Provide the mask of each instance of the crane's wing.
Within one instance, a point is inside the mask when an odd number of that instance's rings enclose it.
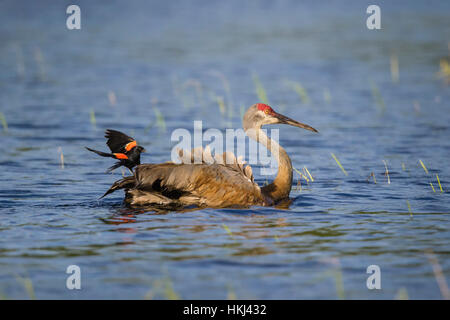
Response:
[[[112,153],[125,153],[129,151],[134,147],[138,144],[137,143],[135,139],[121,132],[114,130],[109,129],[105,131],[105,138],[107,138],[108,139],[106,143],[110,149]]]
[[[195,148],[190,151],[182,150],[178,149],[178,155],[181,163],[188,164],[197,164],[201,163],[206,164],[219,164],[224,166],[232,170],[239,172],[251,182],[254,183],[254,179],[251,167],[243,160],[241,156],[237,158],[234,154],[230,152],[226,152],[212,156],[210,147],[208,146],[205,148],[199,147]]]

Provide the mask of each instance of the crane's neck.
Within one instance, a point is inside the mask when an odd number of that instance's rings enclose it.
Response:
[[[255,129],[255,134],[250,134],[248,135],[266,147],[276,159],[278,163],[278,170],[277,175],[273,182],[270,184],[261,188],[263,194],[270,197],[274,201],[276,202],[280,200],[288,198],[291,189],[293,176],[292,165],[291,160],[284,148],[283,148],[275,141],[269,138],[260,127]]]

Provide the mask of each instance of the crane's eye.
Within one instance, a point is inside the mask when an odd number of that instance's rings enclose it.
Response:
[[[267,116],[270,112],[270,110],[269,109],[265,109],[264,112]]]

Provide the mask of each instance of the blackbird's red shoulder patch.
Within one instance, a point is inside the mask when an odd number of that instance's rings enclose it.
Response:
[[[125,145],[125,149],[127,152],[131,150],[132,149],[137,146],[137,142],[136,141],[132,141]]]
[[[116,159],[128,159],[128,156],[126,154],[120,153],[115,153],[112,155],[114,155]]]

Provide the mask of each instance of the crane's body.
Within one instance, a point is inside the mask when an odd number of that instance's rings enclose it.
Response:
[[[202,151],[203,163],[184,163],[178,164],[171,162],[156,164],[141,164],[136,167],[133,176],[126,177],[114,183],[104,196],[119,189],[125,189],[125,202],[132,206],[140,206],[155,205],[167,207],[177,207],[194,205],[204,207],[223,207],[259,205],[264,206],[269,206],[289,197],[292,184],[292,166],[291,161],[285,150],[274,141],[267,137],[261,129],[261,125],[281,123],[294,126],[317,132],[314,128],[291,119],[275,112],[267,104],[255,104],[249,108],[244,116],[243,123],[244,130],[249,137],[264,145],[275,156],[278,163],[278,172],[274,182],[261,188],[254,182],[251,168],[228,153],[212,157],[208,148]],[[193,155],[189,156],[189,152],[181,151],[179,157],[192,160]]]

